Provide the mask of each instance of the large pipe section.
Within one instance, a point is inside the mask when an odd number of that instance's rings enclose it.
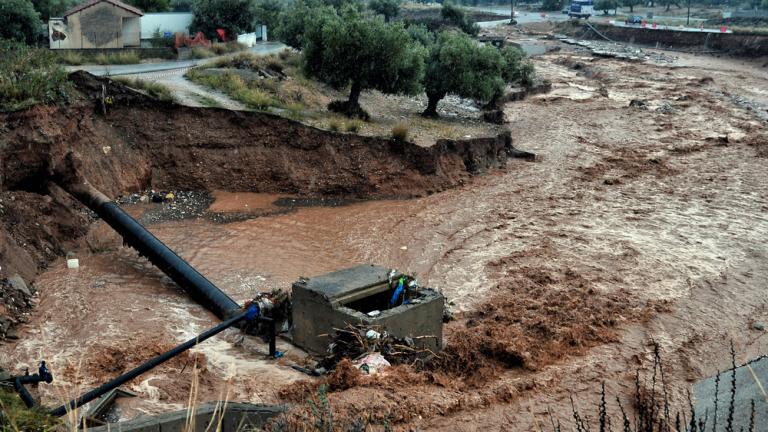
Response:
[[[246,310],[232,317],[218,325],[162,354],[155,357],[138,366],[127,373],[123,374],[67,403],[50,411],[51,415],[58,417],[65,415],[67,412],[75,409],[93,400],[126,383],[176,356],[245,319],[253,319],[257,318],[257,313],[252,310]]]
[[[221,319],[226,319],[241,310],[240,306],[231,298],[202,275],[106,196],[79,175],[78,162],[73,154],[69,153],[66,157],[63,165],[57,168],[54,177],[57,184],[93,211],[123,237],[125,243],[134,248],[167,275],[194,299]]]

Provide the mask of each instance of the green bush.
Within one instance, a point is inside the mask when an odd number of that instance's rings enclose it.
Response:
[[[55,418],[50,416],[42,407],[32,408],[27,408],[16,393],[0,388],[0,415],[0,431],[16,432],[19,431],[51,431],[58,430],[59,421]]]
[[[280,104],[268,93],[258,87],[258,83],[243,80],[239,75],[233,73],[215,74],[207,73],[204,71],[194,69],[186,74],[186,77],[195,82],[223,92],[233,99],[242,103],[250,108],[264,110],[272,106],[279,106]]]
[[[56,61],[56,57],[48,50],[31,48],[21,43],[5,40],[0,40],[0,94],[0,110],[7,111],[19,110],[38,103],[54,103],[66,101],[71,95],[74,90],[66,72]]]
[[[337,119],[333,119],[329,121],[329,128],[331,131],[338,132],[341,128],[341,124]]]
[[[30,0],[0,0],[0,39],[9,39],[30,44],[34,44],[41,35],[42,22],[38,13]]]

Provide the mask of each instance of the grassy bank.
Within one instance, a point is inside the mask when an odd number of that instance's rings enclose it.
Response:
[[[173,102],[175,99],[172,93],[168,88],[161,84],[149,81],[138,79],[123,77],[114,77],[113,80],[135,89],[140,90],[157,99],[166,102]]]

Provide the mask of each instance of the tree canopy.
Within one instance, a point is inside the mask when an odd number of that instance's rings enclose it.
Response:
[[[46,23],[50,17],[60,17],[67,10],[79,2],[76,0],[32,0],[33,7],[40,14],[40,18]]]
[[[543,0],[541,8],[541,10],[546,11],[558,11],[562,8],[564,4],[564,0]]]
[[[482,101],[489,101],[503,89],[504,83],[502,75],[504,67],[504,60],[498,49],[492,46],[479,44],[471,38],[464,34],[455,32],[444,31],[439,34],[436,41],[430,48],[426,66],[425,88],[428,99],[428,106],[422,115],[429,116],[437,116],[437,103],[449,94],[453,94]]]
[[[278,0],[257,0],[255,3],[255,15],[258,22],[260,24],[266,25],[271,32],[278,26],[279,16],[283,9],[282,1]]]
[[[140,9],[144,12],[164,12],[170,10],[171,4],[171,0],[127,0],[127,4],[128,3]]]
[[[623,6],[629,7],[630,11],[631,14],[635,11],[633,10],[634,6],[642,5],[642,0],[621,0]]]
[[[337,88],[351,86],[348,101],[335,107],[349,115],[367,117],[359,105],[359,97],[362,90],[375,89],[385,93],[398,94],[417,94],[421,89],[421,81],[424,74],[424,48],[413,41],[401,23],[385,23],[382,19],[362,16],[352,8],[345,8],[340,14],[328,14],[321,19],[311,23],[304,35],[304,71],[308,75]]]
[[[609,12],[612,8],[614,10],[618,8],[618,0],[597,0],[594,5],[595,10],[601,10],[606,16]]]
[[[256,14],[254,6],[251,0],[195,0],[193,7],[193,12],[194,16],[191,26],[192,31],[200,31],[210,38],[217,38],[216,29],[224,29],[228,35],[234,35],[252,32],[254,30],[256,22]]]
[[[400,6],[400,0],[369,0],[368,7],[375,13],[384,16],[385,22],[389,22],[391,18],[395,17],[399,14]]]
[[[2,0],[0,3],[0,39],[9,39],[27,43],[28,44],[34,44],[40,36],[43,24],[38,13],[30,0]]]
[[[316,0],[297,0],[292,7],[284,9],[278,16],[278,23],[273,32],[279,40],[292,47],[298,49],[302,48],[304,40],[304,35],[310,24],[316,24],[323,20],[323,17],[336,14],[336,11],[330,6],[321,6]]]

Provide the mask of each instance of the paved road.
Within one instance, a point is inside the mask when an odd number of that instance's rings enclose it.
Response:
[[[524,11],[516,11],[515,17],[519,24],[550,21],[563,21],[569,18],[568,16],[558,12],[545,12],[547,13]],[[488,6],[486,7],[475,7],[469,8],[475,10],[509,16],[510,11],[509,7]],[[507,22],[508,22],[508,18],[495,21],[480,22],[477,24],[483,27],[489,27]]]
[[[91,65],[71,66],[66,69],[71,71],[84,70],[94,75],[101,76],[109,76],[132,75],[154,73],[165,71],[182,70],[188,69],[218,58],[217,56],[213,58],[179,61],[172,61],[153,63],[147,63],[128,65]],[[266,42],[260,43],[249,49],[250,52],[260,55],[265,55],[281,51],[287,47],[279,42]]]

